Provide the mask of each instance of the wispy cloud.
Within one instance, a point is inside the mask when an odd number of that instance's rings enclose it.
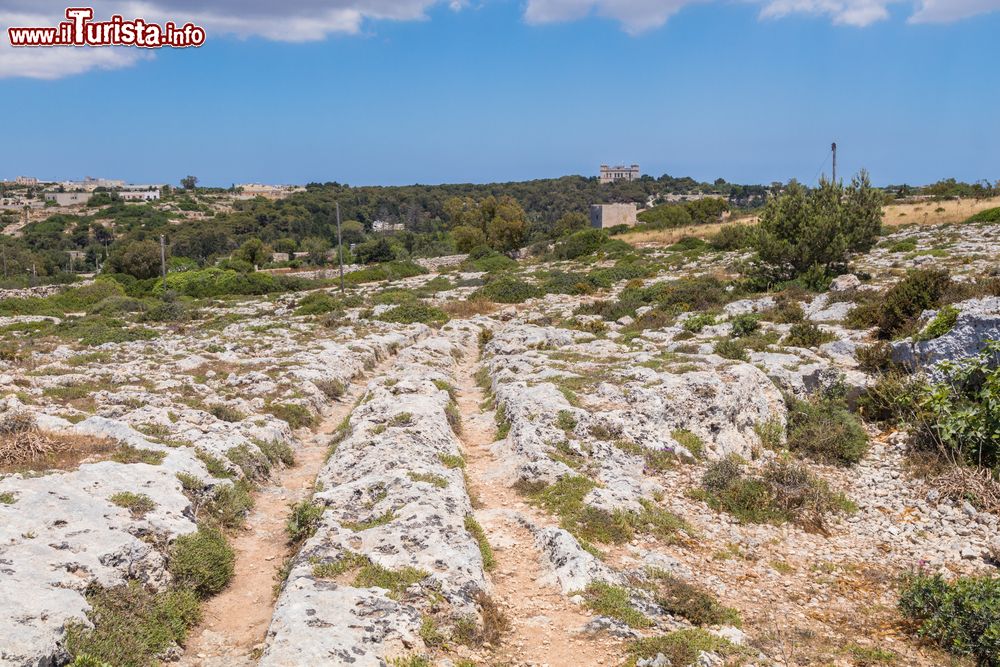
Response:
[[[95,7],[96,18],[105,18],[116,13],[128,18],[139,17],[161,23],[171,20],[181,23],[191,21],[206,28],[210,39],[217,36],[258,37],[274,41],[299,42],[322,40],[334,34],[356,34],[362,32],[366,21],[381,20],[404,21],[423,20],[430,8],[443,3],[457,11],[467,4],[462,0],[240,0],[112,0]],[[944,23],[1000,10],[1000,0],[527,0],[524,14],[525,22],[534,25],[573,21],[594,15],[618,22],[627,33],[636,34],[658,28],[688,5],[713,3],[721,10],[735,2],[759,4],[761,19],[777,19],[800,14],[827,18],[836,24],[863,27],[888,18],[891,6],[908,7],[910,23]],[[153,55],[128,48],[46,48],[14,49],[8,45],[5,30],[0,42],[0,78],[15,76],[52,79],[93,70],[127,67]],[[51,26],[62,20],[67,0],[0,0],[0,26]]]

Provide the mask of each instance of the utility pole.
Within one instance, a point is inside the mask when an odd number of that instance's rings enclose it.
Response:
[[[3,270],[4,278],[8,278],[7,267],[6,248],[5,244],[2,248],[2,256]]]
[[[832,179],[834,184],[838,183],[837,182],[837,144],[835,141],[832,145]]]
[[[343,259],[341,227],[341,222],[339,204],[339,200],[336,204],[336,216],[338,240],[339,269],[340,277],[340,289],[342,295],[345,291],[344,282]]]
[[[166,281],[167,271],[165,255],[165,236],[161,234],[160,237],[161,263],[161,268],[164,287],[166,290]]]

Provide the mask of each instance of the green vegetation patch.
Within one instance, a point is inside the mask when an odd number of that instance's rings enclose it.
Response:
[[[960,311],[952,305],[946,305],[940,309],[936,315],[928,324],[924,329],[914,336],[914,340],[919,341],[926,341],[938,338],[950,332],[954,327],[957,322]]]
[[[122,492],[114,494],[110,497],[110,501],[114,504],[118,506],[129,510],[134,518],[142,518],[146,514],[155,510],[156,506],[155,502],[148,496],[144,494],[138,494],[130,492]]]
[[[378,315],[376,320],[406,324],[419,323],[438,325],[446,323],[449,318],[448,314],[439,308],[418,302],[401,304]]]
[[[791,397],[788,401],[787,436],[787,449],[824,463],[848,466],[858,463],[868,450],[868,439],[867,434],[858,419],[838,401],[817,398],[806,402]]]
[[[466,516],[464,524],[466,529],[473,537],[477,541],[485,570],[492,571],[495,567],[496,563],[494,554],[492,548],[482,527],[472,514]]]
[[[177,537],[170,554],[168,568],[176,583],[203,596],[213,595],[222,591],[228,584],[234,574],[235,554],[223,534],[215,529],[201,527],[194,533]]]
[[[628,589],[601,581],[592,581],[581,594],[584,598],[586,606],[597,614],[619,620],[634,628],[645,628],[652,625],[652,621],[632,606]]]
[[[697,663],[699,655],[703,652],[714,653],[725,658],[737,654],[740,650],[728,641],[699,628],[681,629],[665,635],[631,641],[627,646],[629,660],[625,663],[629,667],[635,667],[637,660],[653,658],[662,653],[672,665],[689,665]]]

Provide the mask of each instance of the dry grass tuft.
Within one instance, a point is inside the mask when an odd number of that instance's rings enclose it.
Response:
[[[118,447],[117,443],[111,440],[82,435],[59,434],[42,431],[38,427],[32,414],[23,411],[9,414],[0,419],[0,471],[50,469],[71,469],[87,458],[104,454],[112,454]]]
[[[969,499],[972,504],[982,511],[1000,515],[1000,483],[993,476],[992,472],[986,469],[963,466],[954,466],[949,468],[942,474],[930,480],[931,486],[941,492],[944,497],[959,500]]]
[[[469,318],[478,315],[484,315],[493,313],[500,307],[496,304],[486,299],[465,299],[449,301],[442,305],[440,308],[453,318]]]

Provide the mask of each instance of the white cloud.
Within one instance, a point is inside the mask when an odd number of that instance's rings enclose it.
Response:
[[[895,0],[769,0],[761,10],[761,18],[782,18],[792,14],[801,13],[830,16],[835,24],[863,27],[889,17],[888,6]]]
[[[981,14],[1000,10],[1000,0],[922,0],[920,8],[910,17],[910,23],[939,23],[956,21]]]
[[[216,36],[259,37],[275,41],[298,42],[322,40],[333,34],[358,34],[369,20],[411,21],[424,19],[429,8],[445,3],[455,11],[465,7],[467,0],[262,0],[109,0],[94,7],[98,19],[117,13],[127,18],[139,17],[152,21],[194,22],[206,28],[209,40]],[[911,7],[910,23],[942,23],[1000,10],[1000,0],[527,0],[524,17],[532,25],[571,21],[594,15],[617,21],[625,31],[634,34],[660,27],[685,6],[709,2],[721,5],[742,1],[760,5],[762,19],[778,19],[798,13],[827,17],[836,24],[863,27],[888,18],[891,5]],[[153,55],[133,48],[45,48],[13,49],[6,43],[6,26],[54,26],[62,19],[67,0],[0,0],[0,26],[4,33],[0,41],[0,78],[15,76],[53,79],[96,69],[124,68]]]
[[[172,20],[177,23],[192,22],[205,28],[209,39],[215,36],[259,37],[276,41],[299,42],[322,40],[332,34],[358,34],[367,19],[409,21],[423,19],[428,8],[444,0],[285,0],[279,3],[272,0],[112,0],[95,4],[95,19],[105,19],[114,14],[161,23]],[[16,76],[51,79],[80,73],[93,69],[110,69],[128,66],[143,58],[152,57],[151,53],[129,48],[78,48],[74,47],[12,48],[7,41],[6,28],[10,26],[43,27],[54,26],[64,19],[67,0],[0,0],[0,27],[4,31],[0,43],[0,78]],[[449,0],[449,6],[457,10],[463,6],[462,0]]]

